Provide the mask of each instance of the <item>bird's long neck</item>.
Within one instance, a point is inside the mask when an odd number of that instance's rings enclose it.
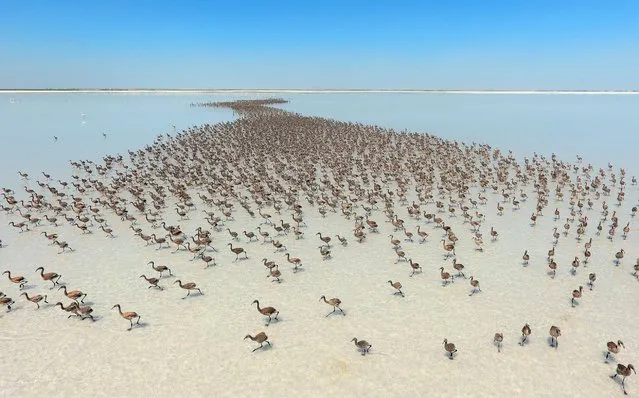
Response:
[[[120,305],[118,305],[116,306],[118,310],[120,315],[123,315],[123,313],[122,313]]]

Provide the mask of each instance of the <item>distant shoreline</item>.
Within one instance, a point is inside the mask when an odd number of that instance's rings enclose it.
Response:
[[[457,90],[435,89],[426,90],[412,89],[159,89],[133,88],[129,89],[109,88],[82,88],[78,89],[0,89],[0,94],[52,94],[69,93],[88,94],[99,93],[122,94],[275,94],[279,93],[288,94],[332,94],[383,93],[416,94],[514,94],[591,95],[639,95],[639,90]]]

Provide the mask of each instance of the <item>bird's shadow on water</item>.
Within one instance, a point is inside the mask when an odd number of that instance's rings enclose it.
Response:
[[[604,351],[606,350],[602,351],[602,358],[604,359],[604,363],[609,364],[607,363],[613,362],[617,362],[616,358],[612,355],[614,354],[609,355],[607,359],[606,358],[607,353],[608,355],[608,351]]]
[[[280,318],[272,318],[269,324],[268,319],[269,318],[265,318],[264,322],[264,326],[267,327],[274,324],[278,324],[282,322],[282,319]]]
[[[19,290],[22,291],[31,290],[33,289],[37,286],[32,284],[31,284],[27,284]]]
[[[131,332],[137,329],[144,329],[151,325],[147,322],[141,322],[137,324],[135,323],[134,323],[132,328],[130,329],[126,328],[128,329],[125,331]]]
[[[258,355],[256,354],[268,351],[269,351],[274,348],[274,344],[273,343],[267,344],[265,342],[264,346],[259,348],[254,351],[251,352],[251,354]]]
[[[549,347],[554,348],[555,348],[555,344],[556,344],[553,337],[548,337],[547,339],[547,343]]]
[[[197,292],[199,293],[192,294],[182,297],[183,300],[189,300],[187,299],[197,298],[203,296],[205,294]]]

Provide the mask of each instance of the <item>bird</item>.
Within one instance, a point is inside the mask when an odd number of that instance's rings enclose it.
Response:
[[[458,264],[455,257],[453,260],[453,268],[458,271],[458,272],[457,276],[461,276],[465,278],[466,278],[463,272],[464,266],[463,264],[459,263]]]
[[[160,289],[158,290],[163,290],[163,288],[162,287],[158,285],[159,279],[154,277],[148,278],[144,274],[139,276],[139,278],[143,278],[151,285],[147,287],[149,288],[153,288],[154,287]]]
[[[572,307],[575,307],[576,299],[578,299],[582,297],[583,286],[580,286],[578,290],[573,290],[572,295],[571,301]]]
[[[470,279],[470,283],[472,287],[473,285],[473,289],[469,295],[470,296],[471,296],[477,292],[481,292],[481,287],[480,289],[479,281],[473,278],[475,277],[471,276]]]
[[[455,353],[457,353],[457,350],[454,343],[449,343],[447,339],[444,339],[443,343],[445,350],[448,354],[450,359],[452,360]]]
[[[83,320],[89,317],[92,321],[96,321],[92,314],[93,310],[90,306],[86,306],[76,305],[74,311],[76,316],[81,318]],[[68,318],[72,317],[74,315],[69,315]]]
[[[125,312],[123,313],[121,309],[120,304],[117,304],[112,307],[112,309],[117,308],[120,315],[123,318],[130,321],[130,327],[126,330],[130,331],[133,327],[133,323],[132,320],[136,318],[137,318],[136,326],[137,324],[138,326],[141,318],[141,316],[135,312]]]
[[[616,343],[612,341],[609,341],[606,346],[607,346],[607,353],[605,358],[606,362],[610,356],[611,353],[616,354],[619,352],[621,347],[625,348],[624,343],[620,340],[619,339]]]
[[[8,270],[3,272],[3,274],[8,274],[8,277],[10,281],[19,285],[19,288],[21,291],[28,282],[23,276],[17,276],[11,277],[11,272]]]
[[[498,352],[500,352],[503,341],[503,334],[498,332],[499,333],[495,333],[494,338],[494,344],[496,344],[498,349]]]
[[[522,339],[519,344],[521,346],[523,346],[527,340],[529,338],[528,337],[532,332],[530,325],[526,323],[522,329]]]
[[[162,277],[162,273],[165,271],[168,271],[170,276],[172,276],[172,272],[170,268],[166,266],[162,265],[158,265],[157,267],[154,262],[155,261],[150,261],[147,265],[151,265],[154,270],[160,273],[160,277]]]
[[[4,296],[2,297],[0,297],[0,305],[4,305],[6,306],[8,311],[11,311],[11,305],[15,303],[12,299]]]
[[[203,292],[198,288],[194,282],[188,282],[184,284],[182,284],[181,280],[177,279],[173,284],[178,283],[180,287],[181,288],[187,290],[187,295],[181,298],[184,299],[190,295],[190,291],[193,290],[198,290],[198,292],[203,296]]]
[[[561,336],[561,331],[559,327],[555,326],[551,326],[549,332],[549,333],[551,337],[551,346],[553,346],[553,340],[554,342],[554,346],[556,350],[558,347],[558,337]]]
[[[275,281],[279,283],[281,283],[281,278],[280,280],[281,272],[280,270],[279,272],[278,266],[279,265],[275,264],[273,266],[269,268],[269,275],[268,273],[267,278],[270,277],[274,278],[271,282]]]
[[[610,378],[615,379],[616,379],[616,377],[620,375],[623,377],[622,380],[622,386],[624,394],[627,395],[627,393],[625,389],[625,380],[633,371],[636,375],[636,370],[632,364],[628,364],[627,366],[621,365],[623,364],[618,364],[616,369],[616,373],[610,376]]]
[[[26,298],[28,300],[36,304],[38,310],[40,307],[39,302],[44,300],[45,303],[48,303],[46,295],[37,295],[29,297],[26,291],[21,294],[21,297],[23,294]]]
[[[421,272],[422,270],[421,266],[417,263],[414,263],[409,257],[409,263],[412,269],[410,276],[411,278],[417,271]]]
[[[268,307],[260,308],[259,300],[255,299],[252,303],[257,305],[257,310],[263,315],[268,316],[268,321],[266,325],[267,326],[269,326],[272,319],[274,319],[278,320],[279,311],[272,307]],[[274,318],[272,315],[275,314]]]
[[[619,265],[620,261],[623,259],[625,251],[623,250],[625,249],[622,249],[616,253],[615,256],[616,257],[615,264],[618,265]]]
[[[301,259],[299,258],[291,258],[289,253],[286,253],[285,256],[287,257],[287,261],[290,263],[294,264],[294,272],[296,272],[301,265],[302,267]]]
[[[52,289],[57,285],[59,285],[59,281],[61,277],[62,276],[54,272],[44,273],[44,269],[43,267],[39,267],[34,271],[36,272],[40,271],[40,275],[43,280],[47,281],[51,281],[53,285]]]
[[[268,340],[268,336],[263,332],[261,332],[252,337],[249,333],[243,338],[246,339],[250,339],[255,342],[260,343],[260,346],[252,350],[252,352],[254,352],[259,349],[264,348],[264,343],[266,343],[270,346],[272,345],[271,344]]]
[[[85,297],[86,299],[87,294],[82,292],[78,290],[75,290],[68,292],[66,286],[63,285],[58,288],[58,290],[64,290],[64,294],[69,298],[76,301],[77,303],[78,298],[82,297],[81,301],[83,304]]]
[[[327,314],[325,317],[327,317],[332,314],[336,312],[336,310],[337,310],[341,311],[342,315],[346,315],[344,311],[340,308],[341,302],[342,301],[338,298],[331,298],[331,299],[327,301],[325,296],[323,294],[318,301],[323,301],[328,304],[332,306],[333,306],[333,311]]]
[[[526,249],[522,257],[524,266],[525,265],[528,265],[530,257],[527,250]]]
[[[588,284],[591,291],[593,288],[594,283],[596,280],[596,274],[594,273],[589,273],[589,279]]]
[[[393,282],[390,280],[389,279],[388,283],[397,290],[394,294],[398,294],[404,297],[404,294],[401,289],[402,288],[402,284],[399,281]]]
[[[444,285],[445,285],[452,281],[453,283],[454,281],[454,277],[449,274],[451,273],[445,272],[443,267],[440,267],[440,276],[442,280]],[[450,278],[450,282],[449,280]]]
[[[364,340],[359,340],[355,337],[350,341],[353,342],[357,348],[361,352],[363,356],[367,353],[369,353],[370,349],[372,346],[371,344]]]
[[[241,253],[244,253],[244,258],[248,259],[247,253],[243,248],[239,247],[234,248],[232,244],[233,243],[228,243],[227,246],[230,246],[230,250],[235,254],[236,254],[236,259],[233,261],[237,261]]]

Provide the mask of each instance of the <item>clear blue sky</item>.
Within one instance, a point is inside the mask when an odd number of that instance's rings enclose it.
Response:
[[[532,1],[377,1],[244,1],[146,0],[142,1],[0,0],[0,87],[121,87],[310,88],[593,89],[639,89],[639,1],[544,0]]]

